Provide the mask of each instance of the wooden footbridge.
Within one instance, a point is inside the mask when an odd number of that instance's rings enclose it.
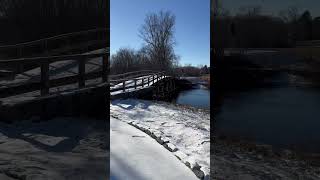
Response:
[[[14,45],[0,46],[0,53],[1,57],[0,64],[0,70],[7,72],[7,76],[3,73],[0,79],[0,98],[33,92],[33,94],[37,94],[44,96],[51,94],[50,88],[60,87],[69,85],[72,90],[72,84],[78,83],[78,88],[85,88],[85,80],[90,80],[100,78],[100,83],[107,83],[107,78],[109,51],[106,39],[107,29],[96,29],[92,30],[70,33],[29,42]],[[86,64],[92,65],[86,69]],[[34,92],[39,90],[39,93]]]
[[[171,94],[175,92],[176,88],[176,77],[168,75],[168,73],[161,71],[157,71],[145,70],[143,71],[139,71],[124,73],[125,74],[110,75],[110,95],[111,99],[122,98],[126,97],[139,96],[143,96],[147,93],[153,97],[151,98],[157,99],[161,99],[171,95]]]
[[[61,115],[78,114],[83,112],[96,113],[100,111],[106,112],[109,93],[111,98],[139,97],[148,94],[157,99],[164,97],[176,90],[175,77],[163,72],[147,70],[114,75],[108,75],[109,60],[109,48],[106,40],[106,36],[101,35],[101,31],[107,34],[107,29],[102,30],[100,29],[67,34],[16,45],[0,46],[0,50],[7,49],[1,54],[0,63],[0,82],[0,119],[15,119],[11,116],[20,115],[15,118],[29,117],[41,115],[46,117],[53,113],[53,115]],[[81,37],[84,41],[73,44],[73,38],[78,39],[75,37]],[[71,44],[66,46],[64,42],[68,42]],[[36,50],[30,50],[31,47],[38,49]]]
[[[83,111],[95,113],[95,109],[86,104],[101,104],[102,107],[106,107],[106,93],[108,85],[108,78],[109,46],[107,39],[108,29],[95,29],[93,30],[70,33],[29,42],[14,45],[0,46],[0,86],[0,119],[10,119],[37,116],[40,114],[46,116],[53,112],[56,115],[65,115],[77,113]]]

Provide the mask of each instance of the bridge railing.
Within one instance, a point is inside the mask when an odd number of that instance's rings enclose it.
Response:
[[[165,72],[161,72],[151,71],[145,70],[147,71],[140,71],[125,73],[127,75],[136,75],[134,76],[125,76],[127,77],[122,76],[120,76],[124,74],[120,74],[111,78],[114,78],[110,80],[110,87],[111,85],[110,91],[111,93],[117,91],[127,92],[126,91],[126,90],[131,89],[138,89],[139,87],[144,88],[142,87],[150,86],[161,79],[164,79],[162,78],[166,77]],[[125,78],[115,79],[115,78],[118,77],[123,77]]]
[[[18,84],[14,86],[8,87],[0,87],[0,97],[6,97],[19,94],[30,92],[37,90],[41,91],[40,95],[44,96],[49,94],[49,88],[54,87],[61,86],[79,82],[78,83],[78,88],[82,88],[86,87],[85,82],[87,80],[102,77],[102,82],[105,83],[109,80],[107,78],[108,64],[109,52],[102,52],[104,53],[86,54],[80,54],[57,56],[40,57],[32,58],[24,58],[5,60],[0,61],[0,66],[4,64],[10,64],[14,66],[19,66],[22,64],[38,64],[40,67],[40,82],[35,82],[22,84]],[[54,62],[61,61],[65,61],[68,60],[72,60],[78,62],[78,74],[76,75],[68,76],[55,79],[50,79],[49,68],[49,64]],[[85,73],[85,65],[88,60],[93,58],[97,58],[100,57],[102,62],[102,67],[100,71]]]
[[[134,71],[120,74],[110,75],[109,74],[109,79],[113,81],[114,82],[118,81],[116,80],[122,81],[119,79],[131,78],[140,77],[138,76],[153,74],[153,73],[157,73],[160,71],[146,70],[142,70],[138,71]]]
[[[90,46],[97,46],[101,45],[102,46],[106,43],[107,33],[108,29],[104,28],[100,28],[94,29],[84,31],[68,33],[55,36],[28,42],[10,45],[0,46],[0,55],[4,58],[12,58],[31,57],[37,54],[37,56],[42,53],[49,53],[50,50],[62,51],[63,50],[70,52],[71,45],[72,46],[78,45],[78,48],[88,51]]]

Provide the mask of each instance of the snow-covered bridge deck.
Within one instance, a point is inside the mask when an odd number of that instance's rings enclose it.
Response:
[[[108,49],[101,49],[81,54],[73,55],[43,57],[37,58],[17,59],[4,61],[0,61],[0,64],[7,63],[17,64],[22,63],[31,63],[40,64],[40,66],[30,70],[17,74],[10,79],[0,79],[0,100],[3,104],[35,99],[36,98],[54,94],[67,93],[81,89],[98,86],[107,86],[107,73]]]

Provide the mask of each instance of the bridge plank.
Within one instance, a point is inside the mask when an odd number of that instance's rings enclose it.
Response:
[[[12,96],[29,92],[35,91],[41,89],[41,82],[31,82],[33,83],[27,82],[29,83],[20,84],[12,86],[0,88],[0,98]],[[72,75],[74,76],[70,76],[53,79],[50,80],[50,87],[52,88],[60,86],[63,86],[75,83],[77,83],[79,78],[78,75]],[[101,77],[101,75],[102,71],[95,71],[97,72],[92,72],[85,74],[85,79],[88,80],[96,79],[100,77]]]

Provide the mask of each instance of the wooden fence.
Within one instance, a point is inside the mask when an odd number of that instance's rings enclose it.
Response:
[[[88,51],[91,46],[97,46],[106,47],[108,31],[108,29],[104,28],[97,28],[99,29],[94,29],[83,31],[64,34],[37,40],[28,42],[11,45],[0,46],[0,54],[2,58],[13,58],[30,57],[39,56],[39,54],[45,55],[55,53],[55,54],[63,52],[71,52],[71,50],[76,48],[79,49],[83,49],[83,51]]]
[[[40,82],[36,82],[21,84],[9,87],[4,87],[0,88],[0,97],[5,97],[14,95],[33,91],[41,89],[41,96],[48,95],[50,87],[54,87],[66,85],[78,82],[78,88],[82,88],[86,87],[85,80],[98,78],[102,76],[102,83],[107,83],[108,79],[107,77],[108,69],[109,52],[103,52],[105,53],[85,54],[80,54],[57,56],[51,56],[31,58],[24,58],[5,60],[0,60],[0,66],[4,64],[9,64],[15,66],[19,66],[25,64],[38,64],[41,68],[40,78]],[[78,62],[78,73],[79,74],[50,80],[49,68],[49,64],[54,62],[61,61],[65,61],[68,60],[72,60]],[[88,60],[92,58],[97,58],[101,56],[102,66],[101,71],[85,73],[85,65]]]

